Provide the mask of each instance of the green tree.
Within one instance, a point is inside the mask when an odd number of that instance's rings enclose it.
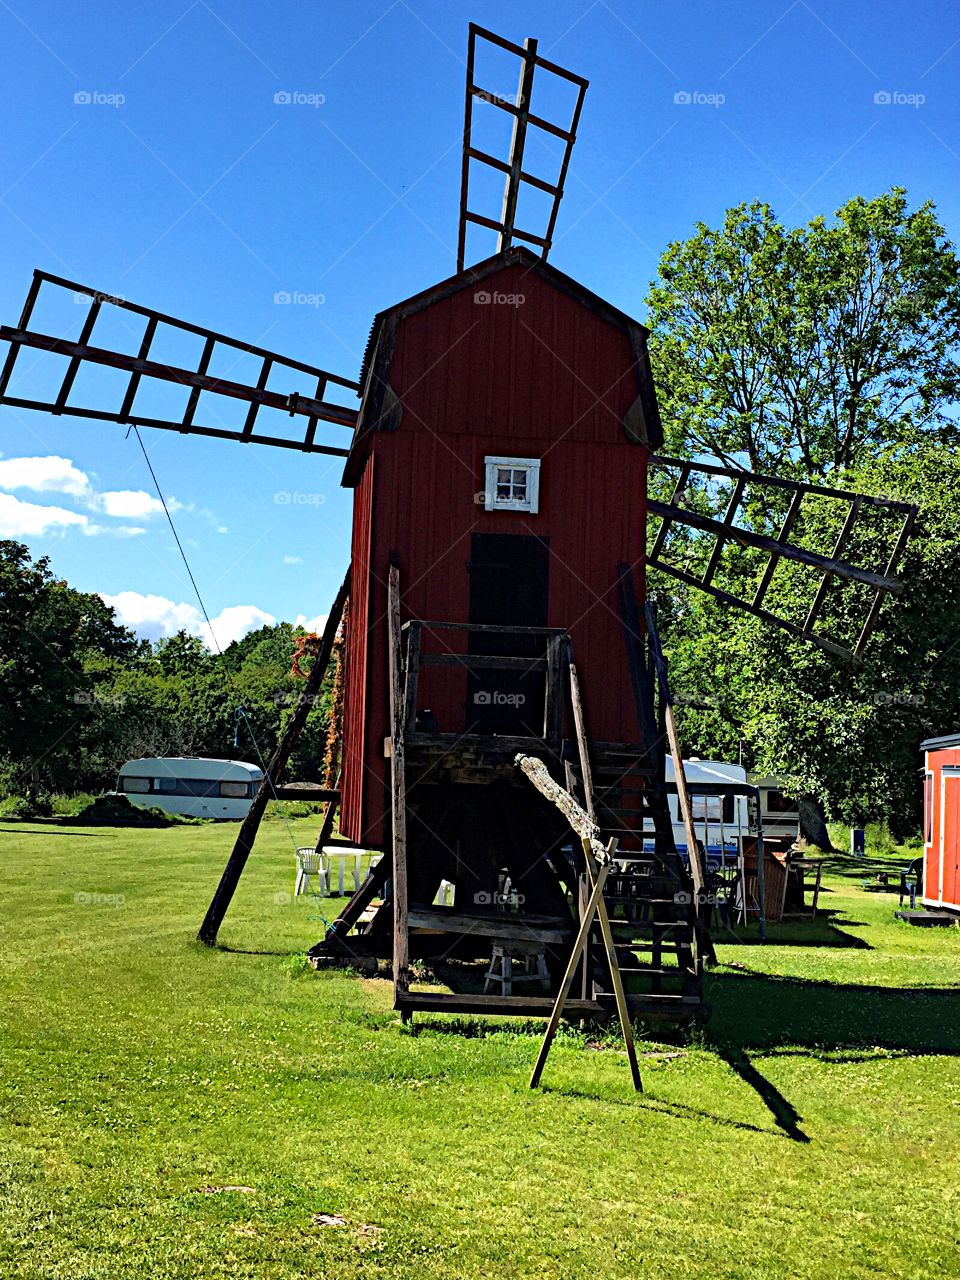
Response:
[[[81,593],[53,577],[47,557],[33,561],[26,546],[13,541],[0,541],[0,738],[0,755],[33,792],[74,773],[80,730],[102,694],[112,662],[137,660],[143,649],[131,632],[116,624],[113,612],[98,595]]]
[[[886,818],[901,832],[914,828],[918,817],[917,746],[923,735],[955,729],[960,722],[960,665],[957,652],[960,476],[955,450],[960,308],[958,260],[929,203],[910,213],[901,189],[871,200],[851,199],[829,225],[822,217],[792,231],[779,224],[768,206],[758,202],[729,210],[719,231],[700,226],[691,241],[669,246],[650,297],[655,365],[668,434],[667,451],[689,457],[712,455],[732,466],[917,502],[921,511],[898,576],[908,584],[903,598],[886,603],[863,665],[849,665],[675,581],[655,584],[674,686],[681,696],[685,746],[693,753],[738,758],[761,772],[781,773],[814,820],[819,812],[851,823]],[[849,643],[867,604],[865,589],[832,585],[818,629]],[[800,621],[810,603],[811,575],[781,561],[765,603]],[[805,500],[806,515],[792,536],[814,549],[830,550],[841,514],[824,502]],[[850,553],[858,563],[881,568],[890,549],[875,512],[867,508],[858,521]],[[715,583],[749,599],[757,581],[758,555],[728,547]],[[747,488],[743,517],[757,531],[776,532],[786,502],[761,498]],[[729,490],[720,483],[694,483],[686,500],[711,515],[722,510]],[[703,560],[696,534],[678,529],[673,546],[694,573]]]
[[[759,472],[821,479],[859,464],[866,454],[925,437],[957,438],[952,409],[960,382],[957,347],[960,330],[960,263],[929,202],[911,213],[904,190],[896,188],[871,200],[858,197],[840,207],[832,224],[820,217],[796,229],[782,226],[767,203],[756,201],[729,209],[719,230],[699,224],[693,238],[669,245],[648,299],[652,328],[651,350],[667,433],[667,452],[704,452]]]

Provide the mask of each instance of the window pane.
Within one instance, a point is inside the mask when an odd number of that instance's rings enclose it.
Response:
[[[150,779],[138,777],[125,777],[120,779],[120,790],[127,793],[149,793],[150,789]]]
[[[176,793],[178,780],[172,777],[167,776],[165,777],[159,777],[155,779],[155,790],[158,792],[171,794]]]
[[[220,783],[220,793],[221,797],[230,798],[246,798],[248,793],[247,783],[236,781],[225,781]]]
[[[514,499],[518,501],[526,501],[527,495],[527,471],[524,469],[514,469],[512,474],[513,494]]]

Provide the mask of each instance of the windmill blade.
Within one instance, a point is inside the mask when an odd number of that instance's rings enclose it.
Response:
[[[876,623],[884,596],[901,594],[905,587],[894,575],[911,532],[917,508],[911,504],[818,485],[765,476],[743,470],[652,455],[650,468],[677,472],[670,501],[649,500],[648,514],[661,522],[647,555],[647,563],[689,586],[810,641],[837,657],[860,658]],[[814,630],[833,582],[838,581],[870,589],[872,596],[856,642],[852,649]],[[782,561],[808,570],[805,580],[817,583],[815,593],[802,623],[764,605],[778,566]],[[882,570],[857,564],[846,557],[858,526],[868,509],[894,530],[891,550]],[[844,513],[838,535],[829,551],[810,549],[794,539],[811,498],[825,500]],[[758,554],[763,564],[750,597],[714,584],[726,548],[732,544]],[[700,481],[699,497],[712,486],[715,501],[718,481],[729,482],[729,496],[722,519],[686,505],[694,481]],[[702,572],[693,572],[690,564],[671,556],[670,537],[678,528],[708,553]],[[786,508],[776,537],[747,526],[757,520],[746,511],[748,489],[754,503],[765,510]]]
[[[36,270],[18,326],[0,326],[0,339],[10,344],[0,376],[0,404],[139,426],[145,426],[248,443],[261,443],[308,452],[347,457],[349,448],[318,442],[315,437],[320,421],[352,430],[356,426],[357,410],[324,399],[329,386],[360,396],[359,384],[325,370],[282,355],[45,272]],[[23,348],[52,352],[70,361],[55,398],[47,401],[8,394],[18,355]],[[91,299],[78,341],[32,330],[29,323],[44,284],[49,291],[69,291],[75,299]],[[118,411],[69,402],[78,371],[85,364],[114,368],[130,374]],[[93,344],[96,321],[112,307],[145,321],[138,352],[133,355]],[[162,418],[138,412],[136,398],[144,379],[176,384],[191,390],[180,418]],[[170,329],[204,339],[196,369],[185,368],[151,359],[149,354],[159,331]],[[244,425],[238,431],[195,421],[204,392],[249,403]],[[219,348],[257,358],[261,363],[256,385],[252,386],[208,373]],[[308,420],[301,438],[295,440],[255,431],[260,408],[279,410]],[[274,370],[307,376],[317,384],[314,396],[270,390],[267,384]]]
[[[469,26],[458,248],[458,272],[465,267],[467,226],[473,224],[498,232],[498,253],[508,248],[516,238],[538,247],[545,260],[550,250],[588,81],[539,55],[537,41],[529,38],[519,46],[471,22]],[[475,83],[476,56],[478,39],[503,50],[519,59],[518,91],[513,98],[502,96]],[[513,125],[509,156],[504,160],[473,146],[474,110],[476,99],[512,115]],[[535,75],[538,70],[575,86],[576,96],[569,121],[558,123],[533,113],[530,108]],[[525,170],[523,164],[527,135],[531,127],[564,143],[557,179],[551,183]],[[471,210],[469,193],[471,162],[485,166],[505,175],[502,207],[498,219]],[[552,200],[546,224],[542,231],[522,230],[516,226],[517,204],[523,184],[546,193]]]

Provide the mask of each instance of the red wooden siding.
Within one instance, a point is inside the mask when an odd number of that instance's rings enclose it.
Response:
[[[571,630],[591,735],[600,740],[636,741],[637,732],[616,590],[617,563],[643,564],[647,448],[626,441],[623,419],[638,393],[633,351],[628,333],[591,311],[581,301],[520,266],[510,266],[482,284],[487,295],[523,295],[522,304],[476,302],[471,288],[402,320],[388,380],[404,406],[399,430],[372,434],[369,447],[377,463],[377,490],[370,573],[366,661],[368,698],[363,729],[366,798],[361,828],[356,824],[358,779],[349,780],[349,837],[375,843],[381,838],[385,768],[381,746],[387,733],[386,581],[391,551],[399,556],[403,618],[467,621],[471,533],[533,534],[550,539],[549,624]],[[539,514],[486,512],[476,496],[484,489],[484,456],[490,453],[541,458]],[[431,706],[442,732],[463,729],[466,673],[451,668],[431,668],[425,675],[420,706]],[[352,673],[345,713],[345,751],[355,772],[362,731],[346,722],[359,714],[358,673]],[[370,516],[358,491],[354,535],[354,567],[358,577]],[[360,608],[351,617],[351,638],[359,643]],[[458,633],[450,647],[465,652],[464,636]],[[361,661],[357,647],[350,664]]]
[[[342,759],[341,770],[341,832],[350,839],[359,839],[361,834],[364,775],[365,729],[368,679],[367,665],[368,655],[370,559],[373,542],[373,506],[375,458],[369,457],[360,485],[355,489],[350,600],[346,633]]]

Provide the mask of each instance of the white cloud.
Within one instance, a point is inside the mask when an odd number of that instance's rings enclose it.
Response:
[[[147,529],[143,527],[130,525],[110,526],[95,524],[86,524],[81,531],[87,536],[98,536],[105,535],[120,538],[132,538],[142,536],[147,533]]]
[[[283,564],[288,565],[300,565],[304,563],[303,557],[296,555],[284,555],[283,560]]]
[[[0,487],[7,489],[29,489],[36,492],[57,492],[88,500],[92,494],[92,487],[88,475],[75,467],[71,460],[55,455],[42,457],[21,457],[0,461]]]
[[[96,506],[109,517],[141,519],[163,513],[162,503],[156,498],[144,491],[122,490],[102,492],[96,499]]]
[[[14,538],[63,531],[72,526],[86,531],[89,521],[88,516],[59,507],[35,504],[23,501],[10,494],[0,493],[0,536]]]
[[[212,619],[213,632],[222,649],[230,643],[241,638],[250,631],[276,622],[276,617],[252,605],[238,605],[224,608],[218,616]],[[201,632],[208,647],[214,647],[204,622]]]
[[[303,628],[306,632],[320,634],[326,624],[329,615],[318,615],[312,618],[308,618],[304,615],[298,614],[295,620],[294,626]]]
[[[163,596],[129,591],[124,591],[113,595],[101,593],[105,602],[115,610],[118,622],[134,630],[143,637],[154,640],[173,635],[182,630],[201,637],[208,648],[215,648],[207,626],[199,609],[195,605],[175,602]],[[237,605],[224,608],[221,613],[212,619],[213,633],[222,649],[248,632],[265,625],[272,625],[276,620],[274,616],[253,605]]]

